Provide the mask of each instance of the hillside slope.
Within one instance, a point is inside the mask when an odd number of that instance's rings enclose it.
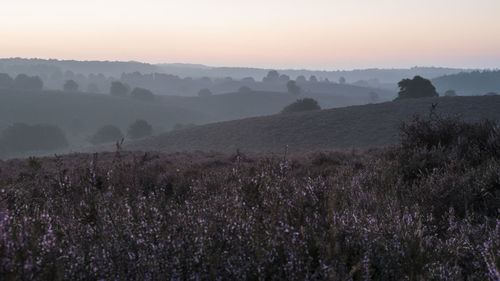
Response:
[[[125,149],[132,150],[184,151],[198,150],[232,151],[239,149],[246,151],[280,151],[287,145],[292,150],[334,149],[341,148],[383,146],[393,144],[398,141],[398,126],[405,120],[409,120],[414,113],[427,114],[433,102],[438,104],[438,113],[445,114],[460,114],[465,120],[476,121],[485,118],[500,120],[500,96],[481,96],[474,97],[433,98],[406,100],[401,101],[299,113],[277,115],[244,119],[210,124],[163,134],[159,136],[125,144]]]

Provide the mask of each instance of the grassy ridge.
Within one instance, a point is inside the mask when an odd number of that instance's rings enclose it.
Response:
[[[196,150],[233,151],[240,149],[247,151],[282,151],[287,144],[292,150],[308,150],[384,146],[397,143],[399,136],[398,128],[401,122],[410,120],[412,115],[416,113],[426,114],[433,103],[438,105],[438,112],[445,114],[459,114],[467,121],[477,121],[484,117],[494,120],[500,120],[500,97],[493,96],[463,97],[415,99],[384,103],[299,113],[277,115],[244,119],[210,124],[173,132],[126,145],[127,150],[148,150],[171,151]]]

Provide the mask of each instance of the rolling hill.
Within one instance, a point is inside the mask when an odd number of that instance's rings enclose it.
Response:
[[[483,118],[500,120],[500,96],[480,96],[476,97],[454,97],[413,99],[400,101],[307,112],[259,117],[216,123],[175,131],[139,141],[126,143],[123,149],[130,150],[183,151],[203,150],[208,151],[234,151],[238,149],[245,151],[282,151],[287,144],[291,150],[339,149],[376,147],[395,144],[399,138],[398,127],[402,121],[409,120],[416,113],[427,114],[432,104],[438,104],[437,112],[444,115],[457,114],[467,121],[477,121]]]

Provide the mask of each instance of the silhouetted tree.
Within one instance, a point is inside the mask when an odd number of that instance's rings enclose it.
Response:
[[[135,87],[131,93],[131,97],[137,99],[141,100],[148,101],[154,100],[154,94],[150,90],[143,88]]]
[[[263,78],[263,82],[276,82],[278,81],[280,76],[278,72],[276,70],[272,70],[268,72],[267,76]]]
[[[398,85],[400,89],[398,96],[395,100],[411,98],[435,97],[439,96],[435,88],[430,81],[426,79],[416,75],[413,79],[404,79],[399,82]]]
[[[279,81],[285,83],[289,81],[290,81],[290,77],[287,75],[283,74],[279,76]]]
[[[71,80],[66,80],[66,81],[63,86],[64,91],[70,92],[74,92],[78,91],[78,85],[75,81],[70,79]]]
[[[68,145],[66,137],[62,130],[56,126],[43,124],[29,125],[22,123],[17,123],[8,127],[3,133],[3,137],[1,143],[7,150],[13,152],[42,151],[53,150],[63,148]]]
[[[378,101],[379,99],[379,97],[378,93],[372,91],[370,92],[369,92],[368,96],[371,103],[374,103]]]
[[[11,88],[13,84],[13,80],[8,74],[4,73],[0,73],[0,88]]]
[[[444,94],[444,96],[449,97],[457,96],[456,92],[455,91],[450,89],[451,90],[447,90]]]
[[[128,129],[127,135],[133,139],[141,138],[149,136],[152,134],[152,127],[147,121],[140,119],[139,119],[130,125]]]
[[[250,83],[255,83],[255,79],[252,77],[246,77],[240,80],[243,82]]]
[[[243,86],[239,88],[238,91],[239,93],[248,94],[246,93],[251,93],[252,91],[252,89],[247,86]]]
[[[212,96],[213,94],[209,89],[205,88],[203,89],[202,89],[198,92],[198,96],[201,97],[203,97]]]
[[[295,81],[298,83],[303,83],[307,82],[307,78],[306,80],[305,76],[301,75],[297,77]]]
[[[125,84],[121,82],[117,81],[113,81],[111,84],[110,90],[110,94],[116,96],[125,96],[127,95],[129,91],[129,87]]]
[[[286,84],[288,93],[289,93],[296,96],[300,95],[301,91],[301,89],[298,85],[297,87],[296,81],[292,80],[291,80]]]
[[[302,99],[299,99],[293,103],[285,107],[281,112],[284,113],[288,113],[304,111],[319,110],[321,109],[317,101],[311,98],[306,98]]]
[[[41,90],[43,87],[43,83],[39,76],[29,76],[25,74],[20,74],[15,77],[15,78],[13,82],[13,86],[15,89],[24,90],[28,90],[32,91]]]
[[[118,127],[111,125],[107,125],[102,127],[89,139],[90,143],[95,144],[99,144],[109,142],[119,141],[119,140],[123,139],[123,135]]]
[[[316,76],[312,75],[311,77],[310,75],[309,82],[316,83],[318,82],[318,80]]]
[[[345,84],[346,83],[346,79],[344,77],[340,77],[339,80],[339,84]]]

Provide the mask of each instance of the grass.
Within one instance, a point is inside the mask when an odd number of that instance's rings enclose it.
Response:
[[[500,160],[498,150],[500,139],[498,127],[492,123],[469,124],[457,119],[448,119],[433,114],[428,118],[418,118],[402,127],[401,143],[391,148],[364,151],[281,154],[205,153],[154,153],[126,152],[66,155],[61,157],[20,159],[0,162],[0,273],[4,280],[31,279],[155,280],[176,279],[327,280],[498,280],[500,276]],[[463,141],[472,142],[471,146],[464,145]]]

